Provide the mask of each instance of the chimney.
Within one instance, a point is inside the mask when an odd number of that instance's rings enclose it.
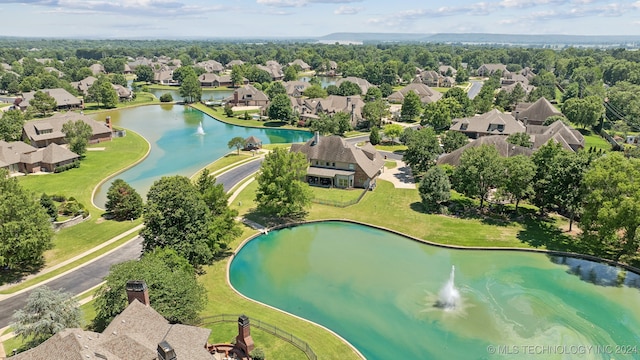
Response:
[[[112,117],[108,116],[106,118],[106,124],[109,128],[112,132],[113,131],[112,129],[111,118]]]
[[[177,358],[175,351],[170,344],[166,341],[163,341],[158,344],[157,351],[157,359],[160,360],[176,360]]]
[[[136,299],[146,306],[150,305],[148,290],[145,280],[131,280],[126,283],[126,288],[127,296],[129,304],[136,300]]]
[[[236,346],[243,350],[246,355],[250,354],[250,352],[254,350],[254,343],[252,338],[250,334],[250,322],[248,317],[242,314],[238,319],[238,335],[236,338]]]
[[[313,145],[318,145],[320,137],[319,132],[317,131],[315,131],[314,136],[314,140]]]

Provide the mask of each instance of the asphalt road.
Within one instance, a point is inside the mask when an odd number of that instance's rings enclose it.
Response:
[[[47,283],[46,285],[53,289],[61,289],[74,295],[79,294],[97,285],[102,282],[104,277],[108,274],[111,266],[126,261],[139,258],[142,250],[142,237],[137,237],[106,256],[85,265],[61,277]],[[240,181],[258,170],[263,160],[259,159],[239,166],[217,177],[216,180],[218,184],[222,184],[225,190],[228,191]],[[31,290],[0,301],[0,328],[7,326],[12,322],[11,317],[14,312],[24,306],[28,297],[33,290]]]
[[[474,99],[479,92],[482,87],[483,83],[483,81],[475,80],[470,80],[471,86],[467,94],[470,99]]]

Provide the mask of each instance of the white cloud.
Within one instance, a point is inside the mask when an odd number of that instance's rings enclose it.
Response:
[[[256,0],[256,3],[262,5],[274,7],[299,7],[306,6],[310,4],[339,4],[360,2],[363,0]]]
[[[339,15],[353,15],[358,13],[362,11],[364,8],[360,7],[342,6],[338,7],[335,11],[334,9],[334,14]]]
[[[46,13],[58,13],[75,14],[98,13],[110,13],[124,15],[155,17],[174,17],[191,16],[208,12],[222,11],[226,9],[224,6],[198,6],[175,0],[95,0],[91,1],[81,0],[4,0],[5,3],[36,5],[54,8]]]

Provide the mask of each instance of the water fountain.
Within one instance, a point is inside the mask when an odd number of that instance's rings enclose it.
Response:
[[[197,135],[205,135],[204,128],[203,130],[202,122],[200,122],[198,127],[197,130]]]
[[[455,287],[454,281],[455,273],[455,266],[452,265],[452,267],[449,279],[440,291],[437,302],[436,301],[436,306],[442,308],[446,310],[452,310],[456,308],[460,303],[460,295],[459,291]]]

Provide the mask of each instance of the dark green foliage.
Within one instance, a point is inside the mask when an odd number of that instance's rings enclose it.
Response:
[[[465,145],[469,142],[467,137],[464,133],[456,131],[447,131],[441,136],[441,140],[443,147],[445,153],[449,153]]]
[[[407,149],[403,157],[405,162],[409,165],[416,176],[423,174],[435,165],[435,160],[442,151],[435,133],[432,128],[425,128],[413,132],[407,138]]]
[[[41,91],[36,91],[33,98],[30,102],[30,105],[34,107],[37,111],[43,114],[43,116],[46,116],[48,112],[52,112],[56,109],[57,105],[56,101],[53,97],[48,94]]]
[[[23,126],[24,126],[25,119],[22,111],[18,110],[8,110],[2,114],[2,116],[0,119],[0,139],[9,142],[14,141],[18,141],[21,139]]]
[[[326,98],[328,94],[326,90],[321,87],[320,85],[316,85],[314,84],[306,89],[303,94],[305,96],[311,98]]]
[[[293,81],[297,79],[298,72],[296,68],[296,66],[290,66],[286,68],[284,72],[284,81]]]
[[[180,96],[184,98],[186,102],[191,103],[195,102],[200,101],[202,94],[202,89],[198,80],[197,76],[194,74],[190,74],[182,80],[179,91]]]
[[[47,214],[52,220],[52,221],[56,221],[58,213],[58,210],[52,198],[45,193],[43,193],[40,198],[40,204],[45,210]]]
[[[71,169],[80,167],[80,161],[76,160],[71,163],[68,164],[55,167],[54,172],[54,173],[58,173],[66,171]]]
[[[269,87],[266,92],[266,93],[269,97],[269,99],[273,100],[276,96],[282,94],[286,95],[286,90],[282,82],[273,82]]]
[[[251,359],[256,360],[263,360],[265,359],[265,355],[264,351],[260,348],[256,348],[252,351],[251,351],[249,355],[250,355]]]
[[[234,137],[229,141],[227,145],[228,145],[229,149],[231,149],[235,147],[237,150],[238,155],[240,150],[240,149],[244,148],[246,144],[245,139],[241,137]]]
[[[43,253],[51,247],[53,234],[48,214],[35,197],[20,186],[16,178],[9,178],[6,170],[0,168],[0,219],[0,267],[8,267],[14,269],[31,269],[41,265],[43,261]]]
[[[143,203],[141,196],[137,193],[138,192],[122,179],[116,179],[109,188],[107,195],[106,210],[114,219],[119,221],[128,220],[133,220],[138,218],[142,215]]]
[[[257,179],[258,185],[256,192],[256,201],[258,210],[270,215],[285,218],[303,218],[307,213],[306,209],[310,204],[313,195],[308,184],[303,181],[309,164],[304,154],[299,152],[290,152],[281,148],[276,148],[273,152],[266,156]]]
[[[107,76],[100,76],[92,85],[87,91],[88,95],[87,94],[88,100],[93,101],[98,103],[99,107],[101,103],[107,108],[115,108],[118,102],[118,97],[117,93],[109,80]]]
[[[420,115],[422,111],[422,105],[419,96],[414,92],[410,90],[405,96],[401,109],[401,120],[406,122],[410,122]]]
[[[372,145],[377,145],[381,142],[381,138],[378,127],[373,126],[375,127],[372,127],[370,133],[369,140]]]
[[[338,135],[342,136],[346,132],[351,130],[352,128],[350,124],[350,114],[343,112],[339,112],[330,116],[326,114],[321,113],[318,119],[312,119],[308,126],[310,130],[314,132],[316,131],[323,135]]]
[[[360,95],[362,94],[362,90],[358,84],[348,81],[343,81],[338,88],[338,90],[337,95],[346,96]]]
[[[150,66],[146,65],[140,65],[135,68],[135,73],[137,77],[137,81],[146,82],[152,82],[154,77],[153,69]]]
[[[602,104],[602,99],[596,96],[589,96],[583,99],[577,98],[573,98],[568,100],[563,104],[562,109],[563,114],[567,117],[567,119],[575,124],[582,125],[584,128],[595,125],[600,119],[604,113],[605,108]]]
[[[519,155],[504,159],[506,171],[504,180],[501,184],[500,190],[504,193],[509,195],[515,202],[515,210],[517,213],[520,200],[526,198],[533,193],[532,180],[536,173],[536,169],[535,165],[531,159],[523,155]]]
[[[419,184],[418,189],[423,205],[427,211],[438,211],[442,203],[450,199],[450,192],[451,188],[448,176],[442,168],[438,166],[433,166],[425,174]]]
[[[506,141],[512,144],[528,148],[532,146],[531,140],[529,135],[523,132],[519,133],[515,133],[511,134],[507,137]]]
[[[162,102],[173,102],[173,98],[171,94],[169,93],[165,93],[161,95],[159,100]]]
[[[293,111],[290,100],[286,94],[277,94],[272,100],[269,106],[268,111],[268,117],[273,120],[287,121],[287,122],[291,120],[293,116]]]
[[[467,196],[480,199],[480,209],[482,209],[491,189],[499,187],[504,179],[504,164],[496,148],[489,145],[482,145],[478,147],[471,147],[465,150],[460,159],[460,163],[456,169],[454,175],[454,186],[455,190]]]
[[[210,231],[209,237],[221,249],[227,248],[225,246],[242,233],[235,219],[238,215],[237,210],[229,208],[228,203],[229,195],[225,192],[222,184],[216,184],[215,178],[211,176],[208,170],[204,169],[198,178],[195,185],[212,215],[212,220],[209,226]]]
[[[65,135],[65,140],[69,145],[69,149],[78,155],[82,155],[86,152],[86,148],[89,140],[92,135],[92,130],[90,126],[86,123],[80,120],[75,121],[70,121],[64,124],[63,123],[62,131]]]
[[[125,287],[128,280],[144,280],[148,286],[150,305],[159,313],[172,323],[195,324],[199,318],[199,312],[203,310],[206,302],[206,292],[203,286],[197,282],[194,269],[187,260],[177,254],[174,250],[164,249],[158,249],[155,251],[144,254],[140,260],[133,260],[114,265],[105,279],[106,283],[98,289],[94,305],[96,312],[93,327],[95,331],[102,331],[111,321],[114,317],[123,311],[128,304]]]

